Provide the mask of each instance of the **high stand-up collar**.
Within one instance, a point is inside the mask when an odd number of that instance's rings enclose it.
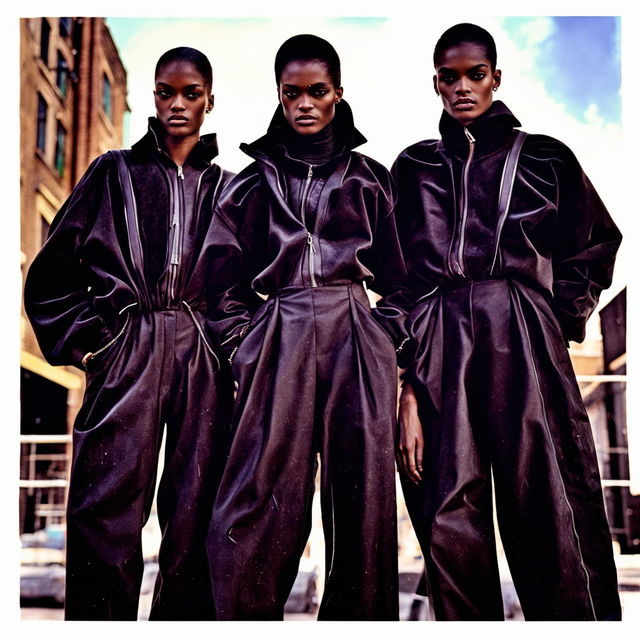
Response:
[[[294,146],[297,153],[304,144],[304,136],[296,133],[286,119],[280,104],[276,109],[270,123],[266,134],[249,144],[242,143],[239,148],[255,160],[265,156],[270,159],[279,162],[284,162],[293,170],[297,172],[307,171],[309,163],[294,157],[291,153]],[[330,159],[319,166],[321,170],[325,168],[330,169],[334,163],[355,148],[363,144],[367,141],[355,126],[352,111],[345,99],[336,104],[335,115],[331,123],[333,138],[333,153]],[[314,144],[315,136],[310,136],[310,145]]]
[[[466,127],[476,141],[476,156],[486,155],[510,143],[514,135],[513,128],[522,126],[520,122],[502,101],[495,100],[486,112],[481,115]],[[469,146],[469,141],[465,133],[465,127],[444,110],[439,123],[439,128],[442,138],[441,143],[445,148],[454,152],[465,153]]]
[[[186,162],[196,166],[203,163],[209,166],[218,153],[217,135],[214,133],[202,135],[189,155]],[[136,151],[141,150],[157,152],[167,157],[169,156],[163,146],[162,139],[163,130],[159,120],[155,117],[148,117],[148,132],[137,142],[132,146],[132,150]]]

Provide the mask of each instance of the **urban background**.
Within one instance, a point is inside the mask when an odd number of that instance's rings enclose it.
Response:
[[[31,261],[44,242],[54,216],[91,161],[109,149],[128,146],[143,134],[147,116],[152,114],[152,69],[159,54],[173,46],[186,43],[208,51],[196,41],[170,41],[160,38],[159,50],[148,50],[144,69],[125,66],[120,43],[139,52],[143,39],[135,37],[136,20],[95,17],[33,17],[20,19],[20,260],[22,285]],[[71,449],[71,429],[85,389],[83,372],[71,367],[53,367],[44,360],[22,309],[20,321],[20,443],[19,477],[20,595],[22,618],[61,619],[64,590],[64,510]],[[572,344],[570,352],[594,432],[612,536],[616,552],[625,617],[633,616],[640,590],[640,497],[631,459],[639,454],[629,448],[631,427],[627,421],[627,270],[623,267],[591,322],[587,340],[582,345]],[[314,526],[287,609],[287,619],[313,619],[322,590],[324,551],[318,504],[314,512]],[[403,619],[429,620],[428,599],[414,594],[423,567],[421,553],[402,502],[402,492],[398,490],[401,587],[401,612]],[[139,618],[147,614],[153,583],[159,532],[154,515],[143,532],[146,568]],[[272,107],[259,107],[242,139],[249,142],[263,132],[275,103],[275,91],[270,87]],[[507,567],[503,561],[506,617],[516,620],[521,617]],[[273,26],[272,52],[285,37],[303,30],[294,22]],[[338,32],[379,28],[379,23],[353,20],[335,23]],[[603,126],[620,121],[620,105],[615,114],[598,113],[590,122]],[[395,154],[415,140],[437,134],[428,127],[394,146]],[[249,161],[233,154],[237,143],[221,166],[236,171]],[[370,155],[379,147],[381,158],[387,165],[393,158],[372,135]],[[601,18],[603,25],[619,38],[619,18]],[[614,197],[611,213],[625,233],[623,213]],[[215,94],[218,66],[223,67],[221,56],[213,57]],[[243,99],[257,88],[241,86],[236,94]],[[612,125],[609,129],[611,144],[617,144],[619,130]],[[171,26],[160,20],[157,26],[163,34]],[[226,20],[226,28],[233,32],[241,27]],[[140,92],[148,94],[142,107],[137,102]],[[619,68],[619,49],[610,57]],[[232,108],[235,97],[227,95],[224,99]],[[269,75],[272,55],[268,52],[266,68]],[[424,83],[430,83],[430,70],[424,71]],[[512,34],[524,25],[511,23]],[[254,20],[246,29],[261,28]],[[354,90],[354,112],[359,113]],[[220,136],[222,141],[234,137],[228,134]]]

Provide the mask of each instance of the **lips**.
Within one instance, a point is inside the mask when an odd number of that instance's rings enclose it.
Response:
[[[306,115],[303,115],[296,117],[295,121],[298,122],[305,123],[310,123],[314,122],[318,119],[316,116]]]
[[[456,106],[468,106],[475,105],[476,101],[470,98],[458,98],[453,104],[454,108]]]
[[[187,122],[188,120],[185,116],[179,115],[173,115],[169,117],[168,121],[173,122]]]

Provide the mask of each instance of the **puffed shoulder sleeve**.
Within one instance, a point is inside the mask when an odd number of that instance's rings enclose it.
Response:
[[[111,215],[110,182],[109,178],[111,162],[107,154],[94,160],[53,220],[47,240],[28,269],[24,293],[24,307],[44,356],[51,365],[74,365],[80,367],[83,356],[88,352],[107,342],[111,336],[106,324],[93,307],[89,289],[89,283],[83,265],[88,256],[85,255],[85,241],[89,231],[100,215]]]
[[[397,195],[394,183],[388,171],[374,164],[371,168],[378,171],[379,189],[377,193],[375,224],[372,247],[367,265],[375,275],[371,287],[381,297],[372,312],[377,321],[381,324],[394,342],[399,366],[403,367],[408,339],[406,320],[410,304],[409,297],[407,274],[399,239],[396,221],[396,211]]]
[[[556,168],[558,180],[558,227],[552,254],[554,279],[553,287],[555,311],[566,339],[579,342],[584,339],[586,322],[598,303],[601,292],[611,284],[616,254],[623,237],[591,182],[570,150],[563,146],[562,157]]]
[[[259,176],[241,172],[227,186],[216,204],[206,238],[203,250],[207,276],[205,290],[208,333],[229,357],[240,343],[255,311],[263,301],[252,287],[251,250],[243,240],[243,224],[249,212],[260,206]]]

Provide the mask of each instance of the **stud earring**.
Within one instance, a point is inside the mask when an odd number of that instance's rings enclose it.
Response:
[[[498,86],[494,86],[493,89],[494,92],[497,92],[498,88]]]

